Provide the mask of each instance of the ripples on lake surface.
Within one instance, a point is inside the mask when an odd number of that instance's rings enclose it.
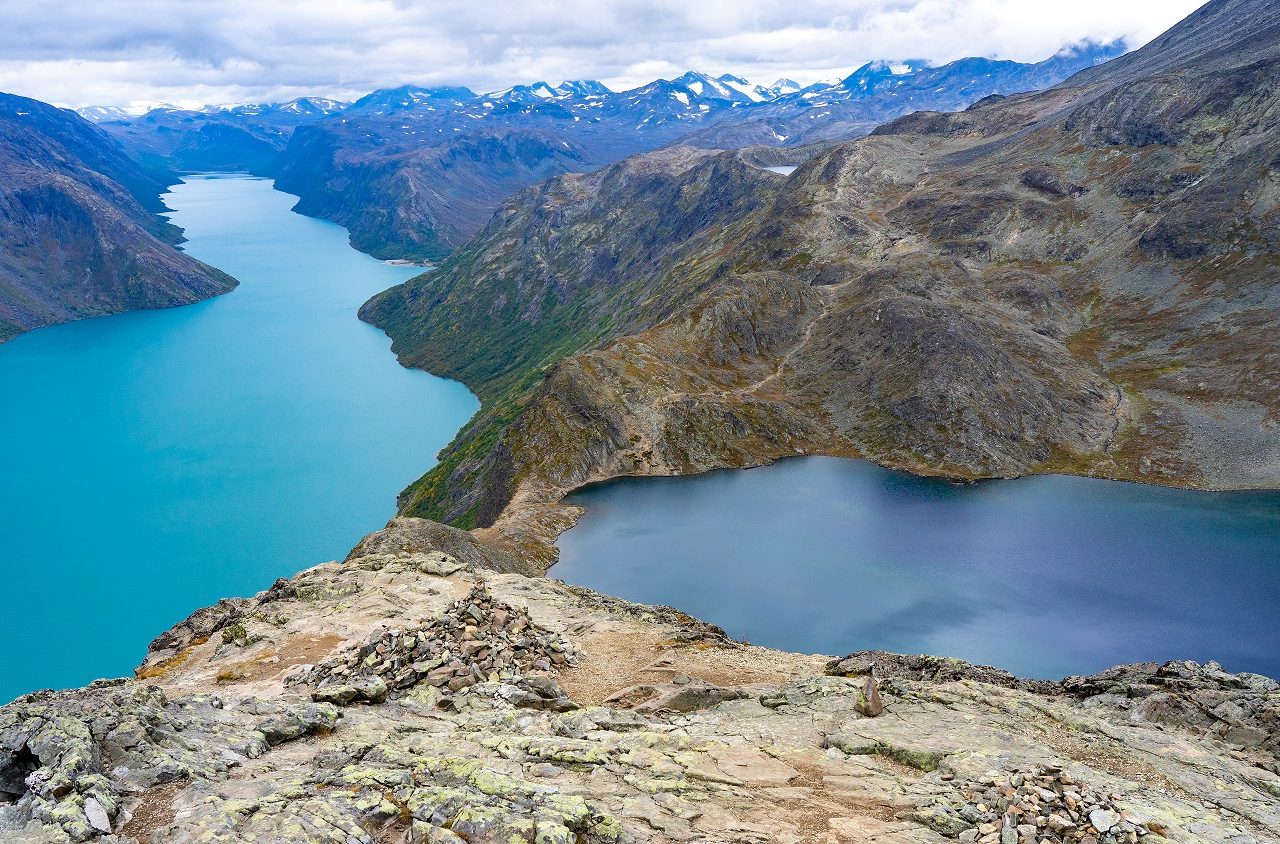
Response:
[[[342,227],[290,213],[296,198],[273,190],[269,181],[244,177],[191,177],[167,196],[174,222],[186,229],[188,253],[235,276],[242,285],[230,294],[184,308],[119,315],[37,330],[0,346],[0,539],[0,571],[7,598],[0,633],[7,647],[0,679],[0,704],[32,688],[77,685],[97,677],[126,675],[141,660],[150,639],[198,607],[268,587],[274,578],[338,557],[393,514],[395,494],[423,471],[478,405],[462,385],[399,367],[382,332],[357,321],[356,310],[365,299],[420,272],[414,267],[388,265],[353,250]]]
[[[633,600],[676,606],[755,643],[803,652],[838,654],[864,649],[930,653],[996,665],[1025,676],[1054,677],[1096,671],[1117,663],[1180,658],[1221,661],[1228,670],[1280,675],[1280,492],[1206,493],[1064,476],[1045,476],[959,486],[894,472],[861,461],[814,457],[787,460],[770,467],[681,478],[625,479],[581,490],[569,499],[589,509],[582,522],[560,538],[561,560],[549,575]]]

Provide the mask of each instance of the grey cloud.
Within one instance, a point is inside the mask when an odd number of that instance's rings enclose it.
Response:
[[[647,82],[654,75],[694,68],[716,73],[731,72],[765,82],[784,74],[805,82],[845,72],[870,59],[915,57],[941,62],[972,54],[1037,61],[1064,44],[1088,39],[1146,41],[1197,7],[1197,0],[1075,0],[1070,4],[1048,4],[1026,0],[769,0],[429,0],[352,0],[298,3],[275,0],[71,0],[54,13],[43,3],[0,0],[0,88],[69,105],[170,101],[185,104],[281,99],[306,93],[351,98],[375,88],[405,83],[464,84],[483,91],[538,79],[599,78],[616,88]]]

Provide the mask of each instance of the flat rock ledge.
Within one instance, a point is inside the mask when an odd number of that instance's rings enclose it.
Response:
[[[1126,666],[1057,682],[1027,681],[996,669],[936,657],[864,651],[837,658],[784,653],[734,642],[719,629],[671,609],[634,604],[511,570],[507,556],[488,566],[483,547],[445,533],[449,548],[432,547],[430,530],[372,538],[346,561],[314,567],[259,594],[202,610],[156,639],[136,678],[104,681],[70,692],[36,692],[0,709],[0,841],[10,844],[70,842],[399,844],[665,842],[865,842],[1019,844],[1156,844],[1163,841],[1238,844],[1280,841],[1280,685],[1267,678],[1186,662]]]

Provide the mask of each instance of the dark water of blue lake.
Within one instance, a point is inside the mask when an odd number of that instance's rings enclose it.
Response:
[[[290,213],[295,198],[273,190],[270,182],[246,177],[192,177],[167,196],[174,222],[186,229],[188,253],[239,278],[240,288],[214,300],[170,310],[126,314],[42,329],[0,346],[0,576],[5,596],[0,638],[5,644],[0,703],[34,688],[75,686],[97,677],[123,675],[140,661],[151,638],[193,610],[225,596],[251,594],[283,575],[337,557],[393,514],[395,493],[431,465],[436,453],[474,412],[478,403],[462,385],[399,367],[382,332],[357,321],[356,310],[366,298],[419,272],[416,268],[388,265],[352,250],[341,227]]]
[[[1064,476],[1046,476],[960,486],[888,471],[867,462],[815,457],[787,460],[766,468],[681,478],[625,479],[581,490],[569,499],[588,508],[587,516],[560,539],[561,559],[549,575],[629,599],[678,607],[753,642],[795,651],[837,654],[871,648],[952,656],[1043,678],[1091,672],[1122,662],[1175,659],[1218,660],[1230,671],[1253,671],[1280,678],[1280,492],[1203,493]]]

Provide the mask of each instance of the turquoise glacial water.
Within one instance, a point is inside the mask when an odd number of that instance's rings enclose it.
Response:
[[[1205,493],[1065,476],[1044,476],[960,486],[889,471],[863,461],[801,457],[759,469],[677,478],[625,479],[587,488],[568,499],[588,508],[586,517],[560,539],[561,559],[549,575],[629,599],[678,607],[755,643],[797,651],[842,654],[865,648],[953,656],[1044,679],[1092,672],[1118,663],[1175,659],[1218,660],[1231,671],[1253,671],[1280,678],[1280,492]]]
[[[226,596],[251,594],[305,567],[338,557],[393,514],[395,494],[423,471],[479,405],[462,385],[399,367],[382,332],[357,321],[356,310],[366,298],[419,272],[416,268],[386,265],[350,248],[343,228],[289,212],[296,198],[273,190],[270,181],[246,177],[191,177],[167,196],[173,220],[187,231],[186,251],[240,279],[241,287],[223,297],[176,309],[125,314],[41,329],[0,346],[0,575],[5,596],[0,635],[6,646],[0,674],[0,703],[35,688],[75,686],[98,677],[126,675],[141,660],[150,639],[193,610]]]

